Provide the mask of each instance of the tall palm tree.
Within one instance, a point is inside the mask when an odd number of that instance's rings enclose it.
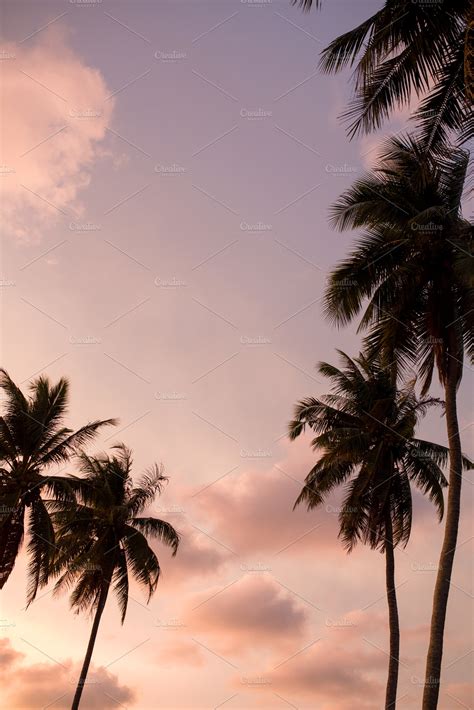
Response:
[[[332,384],[331,394],[303,400],[295,408],[295,418],[289,425],[290,438],[295,440],[308,426],[316,435],[311,445],[321,456],[306,478],[305,484],[295,504],[305,503],[309,509],[319,506],[333,489],[345,484],[346,493],[339,516],[340,530],[339,535],[349,552],[360,541],[384,552],[386,561],[386,582],[390,635],[389,669],[386,690],[385,708],[393,710],[396,704],[400,637],[395,578],[394,547],[408,542],[412,523],[412,503],[411,484],[415,485],[432,500],[441,519],[443,512],[443,487],[446,481],[440,467],[447,461],[447,448],[414,438],[417,422],[435,400],[425,398],[417,400],[413,381],[398,391],[390,368],[384,367],[381,358],[371,361],[363,355],[353,359],[338,350],[344,367],[340,369],[328,363],[319,363],[318,369]]]
[[[424,695],[424,710],[433,710],[437,706],[447,604],[459,524],[462,475],[461,441],[457,415],[457,391],[462,377],[464,356],[474,357],[474,294],[472,272],[472,259],[474,228],[462,215],[461,202],[469,155],[460,149],[451,149],[436,160],[412,139],[390,139],[375,172],[359,180],[339,198],[332,211],[333,224],[338,228],[364,228],[365,232],[350,255],[334,269],[326,292],[325,303],[327,315],[339,326],[350,322],[363,310],[360,330],[369,329],[365,342],[371,353],[383,351],[393,354],[401,369],[408,363],[417,363],[423,384],[423,394],[429,390],[435,366],[445,394],[445,412],[450,455],[448,499],[444,537],[435,589]]]
[[[12,571],[24,537],[25,521],[28,525],[29,540],[27,548],[30,556],[29,569],[28,604],[34,599],[39,585],[46,583],[51,555],[54,548],[54,530],[42,497],[43,492],[63,500],[73,500],[74,495],[69,478],[47,475],[43,472],[55,465],[66,463],[76,448],[92,440],[103,426],[116,423],[113,419],[90,422],[76,431],[64,426],[64,418],[67,411],[69,395],[69,383],[63,377],[54,385],[45,377],[40,377],[30,383],[30,396],[25,396],[4,369],[0,369],[0,387],[4,393],[3,414],[0,418],[0,590],[4,586]]]
[[[90,638],[71,710],[77,710],[85,683],[101,619],[111,586],[117,597],[123,624],[126,614],[129,590],[129,571],[139,584],[146,588],[149,601],[156,589],[160,574],[160,565],[157,557],[146,539],[153,536],[171,548],[174,556],[179,546],[179,535],[168,522],[152,517],[142,517],[142,513],[161,491],[166,478],[161,467],[154,464],[135,485],[131,476],[132,462],[130,450],[121,444],[115,446],[113,455],[88,456],[83,452],[78,459],[83,477],[77,479],[77,506],[64,506],[59,502],[52,503],[52,516],[57,529],[58,552],[54,561],[51,574],[60,576],[54,588],[56,592],[73,587],[70,602],[77,612],[88,611],[95,613]]]
[[[446,0],[429,4],[407,0],[385,0],[380,10],[356,27],[336,38],[323,50],[320,65],[324,72],[334,73],[346,67],[355,67],[355,82],[354,99],[343,117],[349,121],[349,136],[378,129],[396,108],[408,105],[414,96],[422,100],[414,115],[424,141],[431,148],[445,139],[449,131],[460,131],[465,139],[474,133],[474,121],[472,117],[473,75],[472,55],[474,48],[474,3],[470,0]],[[322,4],[320,0],[294,0],[293,4],[297,4],[308,10],[313,6],[318,7]]]

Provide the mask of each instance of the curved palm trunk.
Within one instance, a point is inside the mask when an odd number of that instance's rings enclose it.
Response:
[[[103,583],[94,619],[90,637],[80,676],[72,704],[71,710],[78,710],[80,701],[88,672],[93,651],[97,635],[102,614],[105,606],[110,585],[110,579],[106,579]]]
[[[450,462],[448,496],[444,537],[441,551],[433,601],[433,605],[430,632],[430,640],[427,660],[422,709],[427,710],[436,710],[438,702],[443,646],[443,640],[449,592],[459,525],[462,479],[462,457],[460,436],[457,415],[456,393],[458,380],[456,373],[452,371],[445,387],[446,420],[450,455]]]
[[[391,518],[389,516],[386,523],[385,540],[386,578],[386,587],[389,616],[390,646],[390,656],[386,691],[385,710],[393,710],[396,706],[397,691],[399,667],[399,657],[400,637],[398,609],[395,585],[395,566],[392,527]]]

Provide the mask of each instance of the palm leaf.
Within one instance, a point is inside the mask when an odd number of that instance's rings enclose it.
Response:
[[[13,569],[20,548],[24,537],[24,526],[25,504],[21,503],[11,511],[2,511],[2,518],[0,526],[0,590],[5,585]]]
[[[44,503],[38,495],[34,499],[31,504],[29,510],[29,529],[28,527],[29,538],[27,550],[29,556],[28,573],[29,579],[27,595],[27,606],[29,606],[36,596],[39,587],[47,584],[49,575],[50,561],[52,559],[55,548],[55,536],[53,526]]]
[[[177,552],[180,540],[180,537],[172,525],[165,521],[150,517],[134,517],[132,521],[132,526],[141,532],[145,537],[154,537],[164,544],[172,548],[172,553],[174,557]]]

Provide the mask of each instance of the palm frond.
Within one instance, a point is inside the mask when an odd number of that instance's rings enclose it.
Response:
[[[375,25],[376,25],[381,13],[376,13],[355,28],[339,36],[335,39],[322,51],[319,65],[322,71],[326,73],[335,73],[340,71],[347,66],[353,66],[367,39],[373,34]]]
[[[358,26],[334,39],[322,52],[320,64],[323,71],[332,73],[355,65],[353,99],[341,118],[349,123],[348,130],[350,137],[378,129],[393,113],[394,109],[409,106],[415,97],[423,102],[415,115],[424,137],[427,148],[436,150],[439,143],[455,131],[465,132],[469,121],[470,109],[468,96],[472,94],[469,81],[469,51],[467,23],[469,0],[453,0],[449,3],[433,3],[428,13],[422,3],[386,0],[381,9]],[[312,4],[302,0],[301,5],[307,10]]]
[[[172,548],[172,553],[175,557],[179,546],[180,539],[179,535],[171,524],[165,521],[151,517],[133,517],[131,526],[139,530],[146,537],[154,537],[164,544]]]
[[[113,588],[117,598],[121,616],[121,623],[123,624],[125,619],[128,603],[129,591],[128,568],[126,555],[124,549],[119,549],[117,557],[117,565],[115,569],[113,580]]]
[[[22,544],[24,535],[24,526],[25,506],[23,502],[15,506],[12,511],[8,509],[2,512],[2,518],[0,522],[0,590],[5,585],[14,567],[17,556]]]
[[[300,6],[304,11],[309,11],[312,7],[317,9],[322,5],[322,0],[291,0],[292,5]]]
[[[132,515],[136,515],[143,511],[154,499],[158,495],[159,495],[168,479],[164,474],[164,467],[160,464],[153,464],[143,475],[140,479],[137,486],[132,488],[128,505]]]
[[[41,466],[45,466],[64,462],[69,460],[72,454],[79,448],[90,442],[95,438],[102,427],[109,426],[116,426],[118,419],[108,419],[91,422],[74,432],[67,429],[63,429],[58,436],[46,442],[38,453]]]
[[[156,589],[161,571],[157,557],[149,545],[145,537],[142,533],[128,525],[124,532],[123,544],[129,566],[132,574],[137,582],[148,589],[148,602]]]
[[[469,108],[467,104],[464,81],[464,48],[462,44],[456,44],[450,53],[450,57],[436,73],[435,84],[421,103],[414,116],[421,139],[429,150],[446,144],[454,133],[462,131],[467,122],[469,115]]]
[[[405,467],[410,478],[420,490],[423,494],[428,496],[429,500],[434,504],[440,521],[444,513],[444,501],[443,488],[447,485],[447,481],[441,469],[432,457],[428,455],[422,456],[418,455],[414,455],[414,451],[408,451],[405,460]]]
[[[27,551],[29,556],[28,571],[29,580],[27,594],[27,606],[29,606],[36,596],[39,587],[47,584],[49,575],[50,561],[54,554],[56,548],[55,543],[55,535],[52,523],[44,502],[38,494],[33,500],[29,508],[29,525],[28,529],[29,537]]]

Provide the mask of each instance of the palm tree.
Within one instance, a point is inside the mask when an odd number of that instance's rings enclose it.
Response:
[[[392,710],[396,704],[400,638],[395,579],[394,547],[408,542],[412,523],[412,504],[411,483],[432,499],[441,520],[443,513],[443,487],[446,481],[440,467],[447,461],[447,448],[414,438],[417,422],[435,400],[425,398],[417,400],[413,381],[397,391],[390,367],[383,367],[381,357],[371,361],[363,354],[354,360],[338,350],[344,366],[342,370],[328,363],[319,363],[318,371],[332,382],[331,394],[303,400],[295,408],[295,418],[289,425],[290,438],[295,439],[308,427],[316,433],[311,445],[321,456],[306,478],[305,484],[295,504],[305,503],[309,509],[319,506],[334,488],[345,484],[347,493],[339,513],[340,530],[339,535],[349,552],[360,541],[384,552],[386,561],[386,584],[389,615],[390,641],[389,664],[385,708]]]
[[[468,163],[468,153],[454,147],[435,160],[413,139],[392,139],[388,141],[380,163],[374,173],[359,180],[339,198],[332,211],[333,224],[338,228],[364,228],[365,232],[348,258],[339,264],[332,273],[325,297],[326,314],[338,325],[344,325],[364,311],[359,330],[370,329],[365,341],[370,353],[383,352],[392,353],[401,371],[407,363],[416,362],[423,382],[422,394],[427,394],[435,366],[445,394],[445,410],[450,457],[448,498],[444,536],[434,596],[429,650],[424,693],[424,710],[433,710],[437,705],[447,603],[459,525],[462,473],[461,441],[457,416],[457,390],[462,379],[464,355],[474,356],[474,297],[472,271],[473,225],[462,217],[461,202]]]
[[[369,132],[379,128],[395,109],[409,104],[414,95],[422,100],[414,115],[424,141],[431,148],[444,141],[449,131],[460,131],[465,139],[474,134],[474,122],[472,115],[472,55],[474,47],[474,5],[471,0],[452,0],[427,4],[410,0],[385,0],[381,9],[358,26],[336,38],[323,50],[320,65],[324,72],[335,73],[347,67],[355,67],[355,88],[353,101],[343,117],[349,121],[349,133],[351,137],[360,132]],[[293,4],[297,4],[307,10],[321,5],[321,0],[294,0]]]
[[[46,584],[51,554],[54,549],[54,530],[42,497],[42,492],[62,500],[73,500],[74,494],[68,478],[43,474],[50,467],[67,462],[75,449],[93,439],[103,426],[115,424],[115,420],[111,419],[91,422],[75,431],[64,426],[64,417],[67,410],[69,395],[69,383],[63,377],[54,385],[45,377],[40,377],[30,383],[30,396],[25,396],[4,369],[0,369],[0,387],[4,393],[3,414],[0,418],[0,590],[4,586],[12,571],[23,542],[26,514],[28,510],[28,550],[30,557],[29,568],[28,603],[34,600],[39,584]]]
[[[175,556],[179,542],[179,535],[168,522],[152,517],[142,517],[143,511],[161,491],[166,478],[161,467],[155,465],[134,485],[131,475],[132,462],[130,450],[121,444],[115,446],[113,455],[88,456],[83,452],[78,459],[83,477],[77,479],[77,505],[64,507],[60,502],[52,503],[52,516],[57,529],[58,552],[53,563],[51,574],[59,576],[54,591],[74,587],[70,599],[71,606],[78,612],[94,610],[94,618],[89,642],[71,710],[77,710],[85,683],[103,611],[112,584],[117,597],[123,624],[126,614],[129,591],[129,571],[138,583],[147,589],[149,601],[156,589],[160,574],[159,560],[146,539],[153,536],[171,548]]]

